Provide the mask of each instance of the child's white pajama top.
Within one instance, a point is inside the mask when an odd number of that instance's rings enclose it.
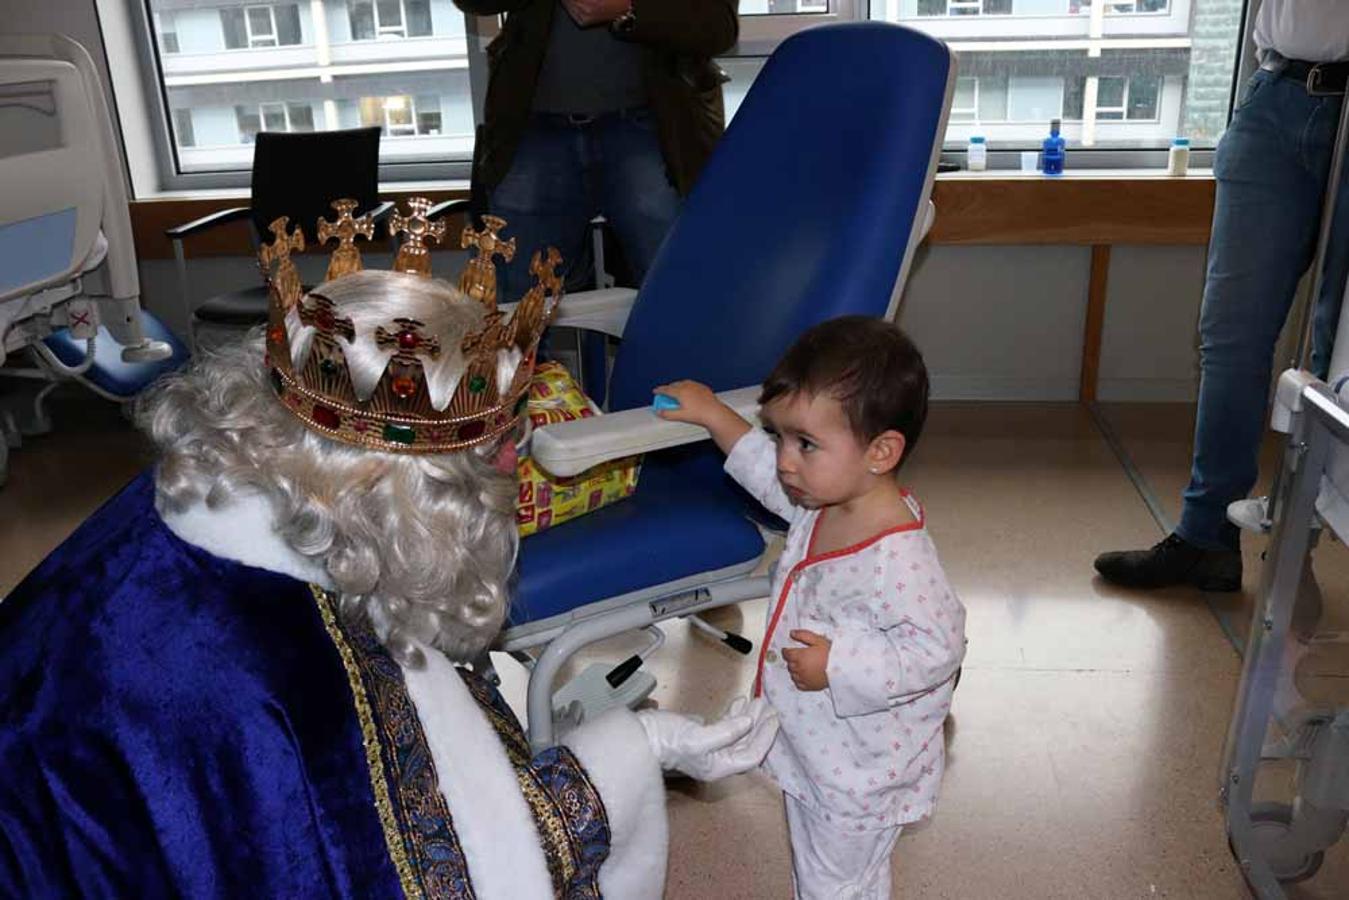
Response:
[[[839,551],[812,555],[812,542],[821,513],[792,505],[776,474],[776,449],[769,435],[756,427],[739,440],[726,459],[725,470],[768,509],[791,523],[774,576],[767,631],[762,643],[755,691],[763,693],[779,714],[782,729],[764,764],[784,792],[836,827],[858,832],[915,822],[932,811],[940,784],[944,759],[943,723],[950,708],[954,676],[964,656],[965,610],[947,582],[917,502],[905,494],[916,520]],[[804,646],[787,636],[795,628],[817,632],[833,641],[827,668],[829,688],[805,693],[793,685],[781,651]]]

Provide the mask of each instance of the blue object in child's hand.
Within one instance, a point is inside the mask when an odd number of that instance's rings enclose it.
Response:
[[[654,400],[652,406],[653,411],[659,411],[679,409],[680,405],[677,399],[669,395],[659,393],[654,395]]]

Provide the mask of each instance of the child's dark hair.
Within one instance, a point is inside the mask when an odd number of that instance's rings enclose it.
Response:
[[[759,401],[762,406],[778,397],[800,393],[829,395],[841,403],[853,432],[865,444],[887,430],[899,431],[905,438],[904,460],[908,458],[920,436],[927,413],[929,385],[925,364],[917,347],[899,327],[887,321],[863,316],[845,316],[818,324],[801,335],[779,361],[763,385]]]

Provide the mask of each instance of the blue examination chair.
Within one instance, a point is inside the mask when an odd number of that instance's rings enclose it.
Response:
[[[531,742],[538,748],[552,743],[554,710],[572,696],[591,711],[611,702],[634,703],[655,684],[641,670],[622,681],[636,662],[579,690],[572,684],[553,697],[558,669],[581,646],[611,635],[647,627],[669,618],[768,594],[768,578],[754,575],[765,549],[765,537],[752,517],[763,513],[722,474],[722,458],[701,428],[662,421],[650,413],[653,386],[682,377],[704,381],[747,416],[754,416],[758,385],[795,337],[815,323],[849,313],[893,318],[917,247],[932,219],[929,198],[955,81],[955,64],[945,44],[916,31],[879,22],[819,27],[786,39],[764,66],[663,245],[640,291],[612,289],[569,295],[562,302],[556,325],[585,328],[621,338],[612,364],[607,415],[536,430],[530,452],[546,470],[565,476],[634,452],[647,453],[633,497],[523,540],[515,604],[498,648],[532,659],[527,703]]]

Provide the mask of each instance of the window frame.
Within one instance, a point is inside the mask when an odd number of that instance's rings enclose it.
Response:
[[[128,102],[117,104],[123,133],[134,132],[126,146],[140,148],[143,158],[127,163],[133,177],[133,191],[138,198],[186,192],[247,189],[252,177],[249,168],[222,171],[182,172],[172,128],[172,114],[166,87],[161,76],[164,66],[148,0],[94,0],[100,21],[109,20],[105,36],[126,29],[123,39],[131,65],[114,73],[114,91],[127,86]],[[467,154],[461,158],[380,162],[379,173],[380,183],[394,185],[403,182],[468,183],[472,162]],[[498,18],[465,15],[470,102],[475,123],[480,122],[485,97],[487,76],[485,48],[500,31]],[[406,15],[406,5],[400,0],[400,8]]]
[[[248,49],[280,49],[280,44],[274,4],[250,4],[242,7],[246,38],[248,43]],[[252,12],[265,9],[272,30],[269,35],[254,34]],[[268,39],[272,43],[260,43]]]
[[[250,171],[181,172],[172,130],[172,114],[162,77],[162,56],[172,56],[161,47],[147,0],[94,0],[101,20],[111,20],[118,40],[110,56],[124,49],[129,64],[115,66],[115,90],[129,101],[117,104],[127,145],[136,148],[137,158],[127,164],[134,174],[137,197],[184,191],[246,188]],[[745,15],[740,18],[740,41],[725,57],[747,60],[768,55],[783,40],[805,28],[827,23],[869,20],[872,3],[867,0],[831,0],[828,12]],[[487,80],[485,47],[500,31],[499,17],[464,15],[471,108],[475,124],[480,122]],[[467,182],[472,163],[465,157],[430,161],[397,161],[380,165],[380,181],[393,185],[403,181]],[[1131,149],[1075,148],[1073,167],[1098,171],[1116,169],[1163,169],[1167,148]],[[1228,119],[1243,84],[1256,67],[1251,41],[1254,19],[1251,0],[1242,3],[1238,45],[1228,103]],[[989,170],[1019,169],[1020,148],[989,150]],[[964,146],[954,142],[942,150],[942,161],[964,163]],[[1213,150],[1194,150],[1191,165],[1200,169],[1212,165]],[[268,7],[275,40],[279,41],[273,4],[255,4]],[[1123,15],[1156,15],[1171,9],[1172,0],[1164,11],[1119,13]],[[405,30],[407,26],[407,3],[398,0]]]

